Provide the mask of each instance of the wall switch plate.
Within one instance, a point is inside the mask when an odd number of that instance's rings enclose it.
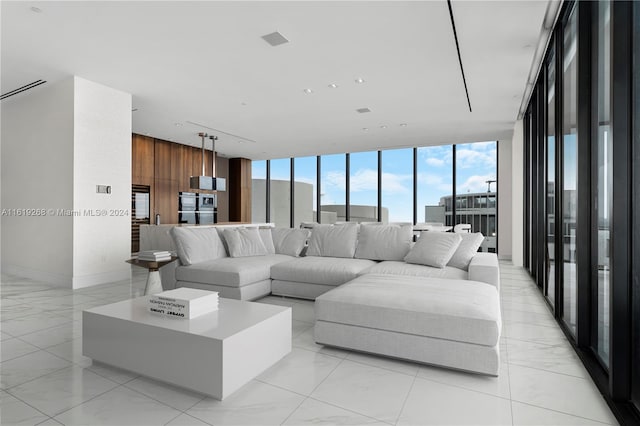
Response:
[[[97,185],[96,187],[96,191],[97,193],[101,193],[110,194],[111,192],[111,186],[105,185]]]

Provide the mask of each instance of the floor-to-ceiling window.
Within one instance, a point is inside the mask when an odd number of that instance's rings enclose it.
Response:
[[[408,149],[386,150],[382,152],[382,200],[383,214],[388,211],[388,222],[398,222],[413,223],[413,149]]]
[[[322,223],[333,223],[346,220],[346,158],[345,154],[335,154],[321,156],[321,170],[319,171],[321,178],[321,207],[320,207]]]
[[[546,255],[546,278],[545,295],[553,306],[555,298],[555,215],[556,169],[555,165],[556,155],[555,132],[555,105],[556,99],[555,92],[556,88],[555,81],[555,49],[551,48],[545,67],[546,73],[546,108],[547,112],[546,117],[546,188],[545,206],[546,212],[546,243],[545,247]]]
[[[350,221],[363,222],[375,222],[379,221],[378,216],[378,155],[377,151],[350,153]],[[382,221],[387,221],[386,210],[382,214]]]
[[[577,215],[578,200],[577,193],[577,159],[578,137],[577,128],[577,9],[574,7],[569,16],[564,28],[563,51],[563,78],[562,159],[563,190],[562,195],[562,255],[556,257],[563,260],[563,280],[564,284],[563,293],[563,320],[575,336],[577,325],[577,289],[576,252],[580,248],[576,247]]]
[[[454,223],[471,225],[471,232],[481,232],[485,237],[482,247],[482,251],[496,252],[497,244],[497,225],[496,220],[497,198],[497,141],[456,144],[456,162],[455,166],[456,180],[456,215]]]
[[[290,161],[289,157],[284,159],[277,159],[269,161],[271,165],[270,188],[270,221],[279,227],[290,227],[290,192],[291,188]]]
[[[452,203],[453,185],[452,178],[453,174],[452,149],[450,145],[417,148],[417,216],[418,222],[428,222],[452,224]]]
[[[267,161],[263,160],[255,160],[251,162],[252,170],[252,223],[266,223],[266,187],[267,165]]]
[[[294,227],[299,227],[302,222],[315,222],[317,208],[316,204],[317,176],[317,157],[300,157],[294,159],[294,216],[293,221]]]
[[[602,362],[608,366],[609,362],[609,309],[611,245],[610,232],[612,205],[612,157],[612,135],[610,122],[610,1],[599,1],[595,8],[596,13],[597,39],[595,68],[595,76],[597,80],[596,106],[597,112],[597,142],[594,146],[597,169],[595,194],[597,244],[594,248],[596,252],[597,265],[595,272],[597,283],[596,311],[597,337],[594,342],[595,349]]]

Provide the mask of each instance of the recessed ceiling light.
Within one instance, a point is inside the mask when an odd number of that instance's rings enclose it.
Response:
[[[178,122],[174,123],[176,127],[181,127],[184,125],[181,123]]]
[[[246,106],[248,104],[245,102],[241,102],[242,107],[243,106]]]
[[[333,83],[332,83],[327,86],[330,88],[337,88],[338,86],[337,84]]]
[[[364,131],[368,131],[369,129],[365,127],[361,129]]]
[[[380,127],[381,129],[385,129],[388,127],[385,125],[381,125]]]
[[[400,127],[407,127],[407,123],[402,123],[401,122]]]
[[[355,81],[356,83],[361,84],[359,83],[363,83],[366,81],[362,78],[356,78]]]
[[[132,112],[134,112],[138,111],[138,108],[134,108],[133,107]]]
[[[276,31],[276,32],[271,33],[263,36],[262,37],[267,43],[274,47],[279,45],[284,44],[289,42],[289,40],[285,38],[282,34]]]
[[[41,9],[37,7],[33,6],[29,9],[33,12],[36,13],[42,13],[42,9]]]
[[[365,107],[366,108],[359,108],[355,110],[359,113],[367,113],[372,111],[370,109]]]
[[[307,88],[303,90],[304,92],[308,94],[312,94],[313,92],[313,90],[309,88]]]

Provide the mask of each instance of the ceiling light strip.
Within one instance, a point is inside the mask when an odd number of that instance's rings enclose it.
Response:
[[[46,83],[46,81],[40,79],[16,89],[15,89],[0,96],[0,100],[4,100],[4,99],[9,97],[20,93],[38,86],[42,84]]]
[[[447,0],[448,7],[452,26],[456,47],[461,72],[465,90],[466,96],[468,103],[469,111],[472,112],[472,109],[468,90],[460,51],[456,28],[452,9],[451,0]]]

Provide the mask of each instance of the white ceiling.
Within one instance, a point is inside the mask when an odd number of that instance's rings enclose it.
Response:
[[[468,110],[446,1],[401,1],[187,2],[1,2],[1,92],[5,93],[40,78],[50,83],[74,75],[133,94],[133,132],[199,146],[198,132],[207,130],[187,122],[198,123],[255,141],[240,143],[238,138],[220,134],[217,149],[225,156],[257,159],[287,157],[399,147],[510,139],[533,59],[548,1],[453,1],[453,9],[473,112]],[[261,37],[277,30],[291,41],[276,47],[269,46]],[[8,99],[4,103],[40,90],[36,88]],[[355,109],[368,106],[373,112],[358,115]],[[362,85],[353,82],[358,76],[367,80]],[[314,89],[314,94],[303,93],[304,88]],[[41,14],[30,10],[34,6],[41,9]]]

